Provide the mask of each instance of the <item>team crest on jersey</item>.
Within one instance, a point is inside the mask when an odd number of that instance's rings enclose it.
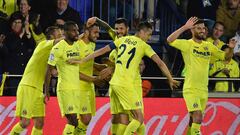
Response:
[[[196,103],[194,103],[193,106],[193,108],[198,108],[198,104]]]
[[[73,111],[73,106],[69,106],[68,109],[69,112]]]
[[[27,115],[27,110],[25,108],[22,112],[22,115]]]
[[[205,49],[207,52],[208,48],[209,47],[204,47],[204,51]]]
[[[82,107],[82,111],[85,112],[87,111],[87,107]]]

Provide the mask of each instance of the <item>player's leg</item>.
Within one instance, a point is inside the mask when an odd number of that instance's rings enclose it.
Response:
[[[75,130],[75,127],[79,126],[78,125],[77,114],[65,114],[65,116],[67,120],[67,124],[65,126],[63,133],[63,135],[74,135],[75,133],[74,134]]]
[[[35,93],[32,93],[32,89],[29,88],[32,88],[24,85],[19,85],[17,91],[16,108],[15,115],[18,117],[20,117],[20,121],[16,124],[13,127],[10,133],[10,135],[19,134],[26,128],[27,128],[30,123],[31,115],[32,98],[33,96],[31,95]],[[29,98],[26,98],[27,97]]]
[[[31,135],[42,135],[43,133],[44,119],[45,115],[45,111],[44,96],[41,90],[36,89],[34,92],[36,95],[33,101],[31,102],[33,102],[32,117],[32,118],[34,122],[34,127],[33,127]]]
[[[67,124],[66,124],[64,129],[63,131],[63,135],[73,135],[75,131],[75,126],[76,128],[78,124],[77,115],[78,114],[80,113],[79,106],[78,102],[75,101],[78,101],[80,99],[79,94],[79,90],[59,90],[58,89],[57,94],[58,101],[62,116],[65,116],[67,120]]]
[[[144,111],[143,96],[143,92],[142,94],[143,90],[142,92],[142,86],[138,86],[137,84],[136,89],[138,93],[139,100],[141,100],[142,110],[143,116],[144,118]],[[144,122],[143,122],[136,132],[137,134],[138,135],[145,135],[145,126]]]
[[[190,116],[189,127],[187,132],[188,134],[191,130],[191,135],[199,135],[200,133],[200,128],[202,120],[202,109],[200,99],[202,99],[198,96],[196,96],[200,94],[191,92],[186,93],[187,92],[183,93],[184,98],[189,114],[190,112]],[[192,91],[194,91],[193,89]],[[192,122],[191,120],[192,118]]]
[[[13,126],[12,131],[11,129],[10,135],[14,135],[19,134],[25,129],[29,126],[30,122],[30,119],[21,117],[19,122]]]
[[[95,107],[92,106],[95,106],[95,103],[92,102],[95,102],[95,93],[91,93],[93,92],[89,90],[82,90],[80,91],[80,96],[79,101],[78,103],[80,107],[80,111],[79,116],[78,125],[76,129],[76,131],[77,131],[79,135],[85,135],[87,131],[87,128],[92,118],[92,109],[94,114],[95,114]],[[93,98],[94,95],[94,100]]]
[[[32,129],[31,135],[42,135],[43,133],[44,119],[44,117],[34,117],[33,119],[34,123],[34,127]]]
[[[115,86],[113,85],[112,87],[114,92],[115,92],[118,98],[120,103],[125,111],[127,112],[131,111],[132,116],[133,118],[126,128],[125,132],[123,133],[128,135],[134,133],[140,126],[143,122],[143,117],[141,101],[139,99],[138,95],[134,86],[123,87]],[[129,118],[128,119],[129,121]]]
[[[142,110],[143,109],[135,109],[137,110],[132,110],[130,111],[132,115],[133,118],[126,128],[126,129],[124,133],[124,135],[127,135],[134,134],[142,124],[144,121]]]

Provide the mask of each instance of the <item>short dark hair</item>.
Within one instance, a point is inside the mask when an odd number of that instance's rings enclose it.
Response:
[[[87,27],[86,23],[84,26],[84,31],[89,30],[94,27],[94,26],[99,27],[99,25],[96,21],[95,23]]]
[[[145,28],[150,29],[152,29],[152,24],[146,21],[142,22],[140,22],[137,28],[137,31],[139,31],[143,29],[147,29]]]
[[[225,25],[222,23],[224,22],[216,21],[213,26],[214,29],[217,24],[218,24],[222,25],[225,30]]]
[[[222,52],[223,51],[227,48],[229,48],[229,46],[225,44],[221,47]]]
[[[21,0],[17,0],[17,5],[20,6]],[[31,5],[30,1],[31,2],[30,0],[26,0],[29,6],[30,5]]]
[[[18,11],[16,12],[15,12],[12,14],[11,15],[8,21],[11,26],[12,24],[15,20],[21,20],[23,24],[24,20],[24,18],[20,12]]]
[[[198,19],[196,23],[193,25],[202,24],[202,23],[205,24],[205,23],[204,19]]]
[[[123,23],[127,28],[128,26],[128,21],[124,18],[117,18],[114,24],[119,24]]]
[[[68,31],[71,25],[72,26],[76,26],[77,24],[73,21],[69,21],[65,22],[65,24],[63,26],[64,31]]]
[[[52,34],[53,34],[55,30],[60,29],[59,27],[55,26],[51,26],[49,27],[45,30],[45,34],[47,39],[50,39]]]

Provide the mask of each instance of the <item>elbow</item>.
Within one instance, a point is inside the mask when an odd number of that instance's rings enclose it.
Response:
[[[167,39],[167,43],[170,44],[172,42],[173,42],[169,36]]]

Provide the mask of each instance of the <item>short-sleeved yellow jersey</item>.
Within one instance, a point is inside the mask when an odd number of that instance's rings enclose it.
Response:
[[[78,45],[79,43],[80,51],[80,58],[82,59],[91,54],[94,53],[94,52],[96,45],[95,43],[91,42],[87,44],[82,40],[77,41]],[[93,70],[94,62],[94,58],[93,60],[89,60],[89,61],[84,63],[80,65],[79,66],[79,72],[80,72],[86,75],[91,76],[93,75]],[[80,90],[85,90],[94,89],[94,84],[92,82],[88,82],[80,80]]]
[[[155,53],[151,47],[149,45],[139,38],[135,36],[125,36],[109,44],[112,49],[117,49],[117,58],[115,62],[115,69],[114,73],[110,82],[110,84],[115,85],[126,87],[131,86],[135,86],[136,82],[137,79],[138,81],[139,73],[139,65],[142,59],[142,57],[146,56],[150,57],[154,55]]]
[[[187,40],[182,39],[178,39],[170,43],[170,45],[180,50],[182,54],[187,72],[186,72],[184,85],[183,89],[191,89],[191,88],[195,89],[208,90],[207,86],[208,84],[208,80],[209,64],[211,56],[215,56],[219,59],[223,60],[225,57],[225,53],[219,49],[211,43],[206,41],[202,41],[201,43],[198,43],[192,40],[193,39]]]
[[[217,45],[214,45],[218,48],[221,49],[221,48],[225,43],[223,41],[219,40]],[[212,56],[210,60],[210,64],[212,64],[219,59],[217,58],[213,56]],[[205,40],[213,44],[214,42],[213,38],[210,37]]]
[[[210,75],[214,74],[216,72],[221,70],[225,68],[229,70],[230,72],[230,77],[239,77],[239,70],[238,63],[232,59],[227,65],[224,61],[216,61],[213,65],[213,66],[209,72]],[[226,81],[218,81],[220,82],[216,82],[216,85],[214,89],[215,91],[219,91],[228,92],[228,82]],[[214,77],[227,77],[224,73],[220,72],[221,73],[219,73]],[[234,88],[232,84],[232,89],[234,92]]]
[[[34,52],[29,61],[26,67],[22,78],[20,82],[20,84],[22,84],[30,86],[35,87],[40,90],[42,90],[46,71],[47,63],[50,52],[53,46],[54,40],[45,40],[41,42],[40,42],[36,48],[35,48]]]
[[[79,45],[75,41],[73,45],[69,45],[65,40],[62,40],[54,46],[51,51],[48,62],[49,65],[55,66],[57,67],[58,75],[58,81],[57,90],[68,90],[68,89],[72,90],[79,89],[79,80],[80,82],[79,75],[79,65],[75,64],[75,65],[68,64],[67,61],[67,60],[72,59],[79,59],[80,55],[80,50]]]

